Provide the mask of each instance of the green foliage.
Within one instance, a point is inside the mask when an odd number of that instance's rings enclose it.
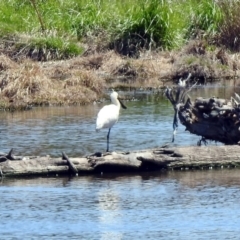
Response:
[[[147,1],[141,1],[138,7],[132,7],[131,12],[130,21],[124,21],[120,24],[125,25],[122,32],[121,29],[117,29],[121,38],[126,39],[124,38],[136,39],[139,43],[141,47],[152,45],[150,44],[157,45],[161,45],[165,46],[169,45],[170,41],[168,41],[167,36],[168,29],[169,25],[170,13],[167,9],[169,5],[163,1],[161,2],[157,0],[149,0]]]
[[[78,39],[80,39],[84,37],[93,35],[97,34],[97,30],[104,28],[105,23],[108,19],[104,17],[106,8],[105,10],[103,7],[100,3],[100,1],[90,1],[85,5],[86,4],[82,5],[84,6],[78,5],[78,12],[72,19],[71,29],[76,33]]]
[[[26,1],[7,0],[3,0],[1,1],[0,2],[0,33],[1,35],[18,32],[23,32],[30,31],[34,26],[34,22],[36,22],[31,20],[34,18],[35,13],[34,13],[31,5],[29,4],[25,4]]]
[[[18,44],[17,47],[18,51],[23,51],[27,54],[26,55],[36,60],[45,61],[53,59],[64,59],[78,55],[84,50],[75,43],[67,41],[67,42],[62,39],[58,37],[36,37],[31,39],[29,42]]]
[[[181,17],[181,13],[179,10],[179,6],[178,1],[171,2],[164,0],[161,1],[157,0],[139,0],[137,5],[133,4],[127,8],[122,7],[119,12],[119,16],[111,33],[112,44],[111,47],[113,47],[120,52],[127,55],[133,55],[137,54],[138,50],[143,48],[150,49],[154,48],[171,49],[180,46],[183,42],[183,36],[185,24],[185,19]]]
[[[238,1],[232,1],[230,2],[222,2],[220,6],[223,13],[224,17],[222,21],[219,25],[219,33],[217,38],[216,41],[219,44],[224,46],[232,51],[240,51],[240,14],[239,16],[240,8],[240,2]]]
[[[102,44],[114,48],[120,52],[127,55],[136,54],[140,48],[153,49],[151,48],[170,49],[181,47],[183,43],[191,38],[198,37],[199,33],[205,36],[213,36],[219,33],[221,27],[221,23],[227,18],[226,10],[222,7],[222,3],[226,2],[225,7],[226,9],[229,4],[227,0],[218,1],[212,0],[136,0],[60,0],[0,0],[0,36],[9,35],[9,34],[28,35],[33,39],[32,44],[36,44],[35,40],[41,31],[42,37],[46,39],[44,44],[47,44],[52,37],[50,33],[55,32],[53,44],[54,45],[58,37],[60,42],[64,38],[66,44],[56,44],[60,49],[65,49],[64,45],[68,45],[67,49],[75,49],[74,41],[88,41],[92,38],[100,38],[104,37]],[[236,23],[236,18],[230,18],[230,22],[225,25],[225,33],[227,27]],[[77,52],[77,49],[68,51]],[[101,43],[101,38],[97,43]]]
[[[188,30],[189,36],[195,36],[202,33],[209,36],[215,34],[218,30],[219,24],[222,20],[222,12],[220,7],[217,2],[218,1],[210,0],[201,0],[203,1],[195,0],[191,0],[190,3],[189,10],[190,24]]]

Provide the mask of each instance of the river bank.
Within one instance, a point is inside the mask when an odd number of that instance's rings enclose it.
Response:
[[[33,106],[48,106],[79,105],[88,104],[99,100],[104,97],[107,89],[112,88],[124,90],[133,88],[158,89],[164,89],[166,85],[176,84],[181,77],[185,79],[191,71],[192,76],[190,81],[193,83],[204,84],[222,79],[236,79],[237,85],[239,74],[239,54],[231,54],[224,50],[219,48],[209,51],[204,42],[195,40],[188,43],[185,47],[178,51],[142,51],[138,58],[132,58],[121,55],[112,50],[99,52],[86,45],[85,52],[80,56],[64,60],[39,62],[29,58],[20,54],[18,59],[12,57],[5,49],[1,48],[0,63],[0,108],[3,110],[29,109]]]

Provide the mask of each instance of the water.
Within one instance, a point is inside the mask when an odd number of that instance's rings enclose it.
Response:
[[[71,179],[63,178],[43,178],[5,181],[0,185],[1,201],[0,219],[1,225],[0,231],[1,239],[105,239],[210,239],[239,239],[240,229],[240,205],[239,201],[240,195],[239,170],[210,171],[155,173],[147,173],[140,175],[111,175],[80,177]]]
[[[70,157],[80,156],[98,151],[106,151],[106,144],[107,128],[98,133],[95,132],[95,123],[97,114],[101,107],[110,102],[105,102],[100,104],[78,107],[59,107],[37,108],[30,111],[10,113],[6,112],[0,114],[1,151],[7,152],[13,147],[15,155],[50,155],[55,157],[60,156],[63,151]],[[110,139],[110,151],[125,151],[158,147],[171,141],[172,135],[173,108],[169,101],[161,94],[137,93],[131,92],[127,94],[138,99],[140,101],[131,101],[125,102],[128,108],[127,110],[122,109],[119,121],[111,130]],[[229,98],[232,93],[232,89],[226,90],[226,88],[213,88],[209,87],[196,89],[191,92],[192,97],[201,96],[205,97],[216,96]],[[184,127],[180,125],[176,138],[175,145],[195,145],[200,138],[185,131]]]
[[[3,179],[0,183],[1,206],[0,211],[0,239],[103,239],[122,239],[187,239],[239,239],[240,229],[240,191],[239,170],[231,170],[223,169],[204,171],[180,171],[133,174],[120,174],[114,175],[108,174],[67,178]],[[70,156],[77,156],[99,151],[104,151],[106,147],[106,135],[108,130],[95,133],[95,120],[97,112],[105,103],[81,107],[53,108],[37,108],[32,111],[16,113],[0,113],[1,151],[5,152],[14,147],[16,155],[46,155],[59,156],[63,150]],[[173,110],[171,105],[161,94],[129,93],[140,100],[125,102],[129,109],[122,110],[119,122],[113,127],[110,138],[110,146],[112,150],[122,151],[154,147],[159,146],[171,140]],[[233,94],[232,88],[204,88],[196,89],[191,93],[193,98],[200,96],[209,97],[213,95],[228,98]],[[199,138],[186,132],[180,126],[176,139],[175,145],[195,145]],[[239,93],[238,88],[234,90]]]

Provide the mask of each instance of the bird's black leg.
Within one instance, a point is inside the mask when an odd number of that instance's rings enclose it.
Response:
[[[109,140],[110,132],[111,128],[110,127],[107,135],[107,148],[106,152],[109,152]]]

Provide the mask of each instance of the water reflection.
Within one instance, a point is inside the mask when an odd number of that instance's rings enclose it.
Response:
[[[122,239],[122,233],[115,231],[114,229],[116,225],[121,225],[122,220],[121,205],[121,200],[118,194],[114,189],[110,187],[105,188],[98,192],[98,197],[99,205],[98,203],[99,213],[99,221],[100,225],[103,230],[101,235],[101,239],[103,240],[114,239]]]
[[[1,123],[0,127],[1,135],[1,151],[8,152],[10,148],[14,148],[17,155],[43,155],[60,156],[63,150],[71,157],[88,154],[98,151],[105,151],[107,129],[103,130],[98,133],[95,132],[95,122],[98,111],[105,103],[91,105],[75,107],[60,107],[38,108],[24,112],[17,112],[13,114],[6,112],[1,112],[0,117]],[[171,141],[172,132],[173,109],[169,101],[160,93],[154,92],[150,93],[142,92],[125,92],[120,94],[139,100],[133,101],[125,102],[128,107],[127,111],[122,111],[120,116],[119,123],[114,126],[111,132],[110,150],[121,151],[125,151],[157,147]],[[214,96],[224,98],[230,98],[234,92],[239,93],[239,88],[227,87],[226,83],[226,87],[218,86],[211,86],[195,88],[189,94],[193,100],[198,96],[207,97]],[[184,127],[180,125],[176,138],[175,145],[195,145],[200,138],[184,131]]]

